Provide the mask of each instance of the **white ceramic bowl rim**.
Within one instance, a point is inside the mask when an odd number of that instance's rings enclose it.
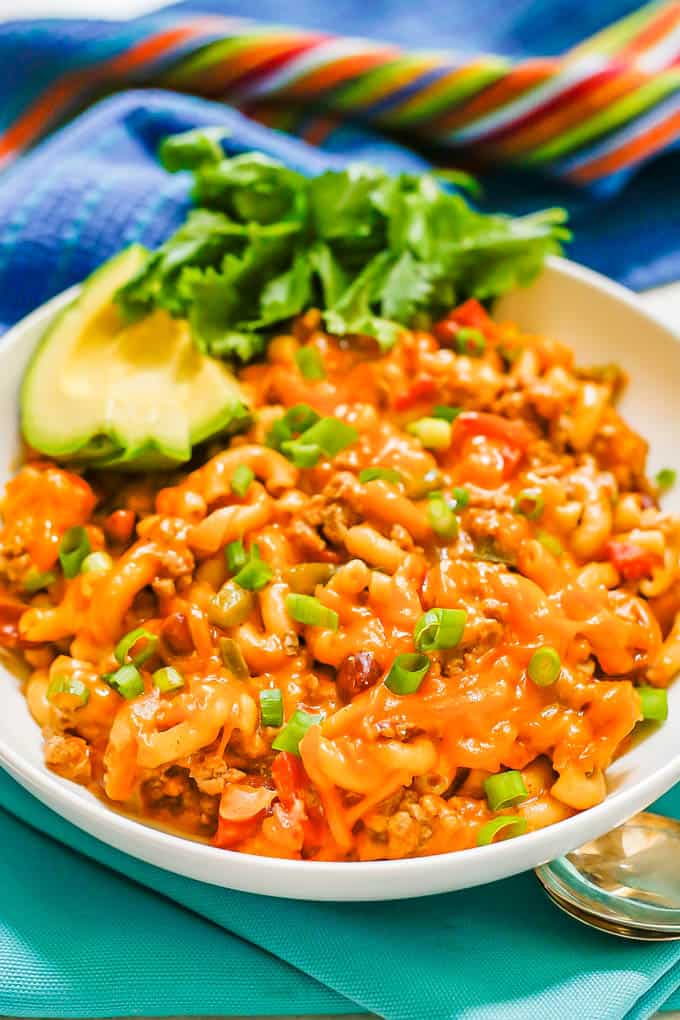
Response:
[[[680,750],[638,784],[612,792],[602,804],[547,828],[498,844],[432,856],[372,862],[313,862],[254,856],[220,849],[173,835],[113,811],[83,788],[61,779],[45,767],[39,768],[22,755],[22,750],[0,734],[0,764],[38,799],[81,828],[113,846],[167,870],[229,888],[291,898],[361,900],[404,898],[446,891],[495,880],[537,866],[624,821],[671,787],[680,777]],[[558,281],[568,280],[607,295],[657,331],[663,329],[643,308],[633,294],[598,274],[563,259],[551,258],[546,272]],[[0,343],[0,366],[17,359],[26,334],[40,330],[74,295],[78,288],[73,288],[43,306],[12,329]],[[668,330],[661,330],[677,342]]]

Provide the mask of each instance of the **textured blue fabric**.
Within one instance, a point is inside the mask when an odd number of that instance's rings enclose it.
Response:
[[[295,0],[283,10],[278,0],[230,0],[189,0],[145,19],[159,29],[171,25],[174,12],[246,15],[263,22],[284,22],[398,42],[410,48],[447,48],[464,53],[495,52],[514,58],[558,54],[637,8],[637,0],[600,0],[596,3],[580,3],[570,0],[480,0],[472,6],[462,0],[376,0],[337,0],[332,4],[320,4],[315,0]],[[680,189],[677,185],[680,157],[676,148],[651,161],[631,177],[612,177],[595,193],[535,174],[504,169],[484,174],[484,206],[516,213],[558,203],[568,208],[576,238],[569,252],[574,258],[638,290],[680,278]],[[106,139],[93,130],[77,159],[64,166],[51,165],[47,182],[34,175],[31,155],[19,163],[23,186],[1,185],[0,233],[8,221],[7,203],[16,201],[16,216],[22,217],[27,192],[38,179],[42,185],[29,209],[33,218],[61,203],[62,189],[67,195],[63,219],[71,213],[75,194],[95,176],[98,189],[92,190],[72,229],[92,234],[102,207],[106,206],[103,239],[104,246],[114,235],[108,224],[120,222],[110,205],[133,200],[153,193],[159,170],[151,166],[150,152],[114,146],[121,128],[107,112],[99,128],[112,134]],[[0,24],[0,130],[60,74],[121,51],[134,35],[134,22],[52,21]],[[336,159],[373,158],[393,167],[423,165],[423,159],[386,137],[344,123],[324,141],[324,150]],[[234,114],[208,105],[190,114],[180,99],[167,98],[165,108],[169,123],[176,119],[232,120]],[[253,136],[253,126],[241,118],[235,130],[234,144],[256,137],[262,147],[278,146],[270,131]],[[155,237],[168,225],[164,210],[138,229]],[[319,152],[303,146],[298,159],[311,171],[319,165]],[[65,277],[81,258],[70,241],[62,263]],[[159,186],[167,196],[173,186],[165,179]],[[134,222],[126,221],[127,234],[136,229]],[[26,294],[31,284],[24,281],[22,291]],[[21,228],[12,235],[21,240]]]

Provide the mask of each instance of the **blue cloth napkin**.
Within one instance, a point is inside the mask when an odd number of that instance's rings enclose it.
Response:
[[[404,903],[328,905],[279,901],[216,889],[159,870],[114,851],[65,823],[0,773],[0,1013],[27,1016],[72,1016],[197,1013],[342,1012],[368,1008],[391,1020],[560,1020],[569,1010],[594,1020],[650,1017],[680,986],[680,947],[623,943],[582,928],[553,909],[529,874],[482,889]],[[378,160],[394,170],[424,166],[422,157],[373,135],[354,131],[324,152],[257,125],[221,105],[161,92],[144,90],[105,100],[10,167],[0,180],[0,326],[5,327],[88,272],[121,246],[136,240],[154,246],[180,221],[188,202],[188,181],[162,173],[153,158],[159,138],[170,132],[218,122],[230,128],[229,152],[258,147],[309,173],[341,164],[347,156]],[[680,815],[680,791],[660,806]],[[0,41],[0,65],[9,58]]]
[[[169,32],[178,20],[213,14],[247,16],[261,23],[285,22],[307,28],[390,41],[412,51],[447,48],[462,63],[483,52],[518,61],[557,56],[637,10],[639,0],[599,0],[594,4],[571,0],[478,0],[474,5],[455,0],[370,0],[340,0],[332,4],[319,4],[317,0],[293,0],[283,9],[277,0],[187,0],[173,7],[129,22],[51,21],[0,23],[0,161],[2,157],[2,133],[37,103],[54,81],[72,83],[91,68],[129,53],[151,34]],[[536,173],[501,168],[483,175],[485,207],[520,213],[542,206],[560,204],[568,207],[575,236],[571,256],[638,290],[680,278],[680,151],[671,145],[630,177],[626,172],[595,193]],[[375,159],[395,168],[423,162],[406,148],[413,138],[396,141],[347,122],[324,134],[323,149],[330,157]],[[105,165],[98,164],[96,146],[87,149],[72,175],[70,197],[87,176],[96,171],[97,181],[109,196],[117,186],[108,138],[100,137]],[[188,47],[189,43],[176,46],[169,56],[118,73],[116,86],[153,84]],[[75,98],[59,112],[72,114],[114,84],[74,88]],[[123,149],[118,166],[129,165],[138,173],[148,174],[148,151]],[[61,193],[52,176],[47,182],[41,180],[33,209],[37,214]],[[658,117],[672,115],[680,102],[680,80],[659,109]],[[642,7],[645,20],[667,7],[672,16],[678,0],[665,0]],[[63,255],[62,278],[70,279],[71,258],[81,239],[76,237]],[[236,127],[236,141],[254,137],[251,123],[241,120]],[[310,170],[319,162],[309,149],[299,157]],[[90,212],[85,206],[78,222],[91,229]],[[51,166],[61,188],[67,182],[60,168]],[[98,204],[102,190],[89,192],[90,207]],[[24,189],[39,180],[23,170]],[[677,26],[662,43],[676,45]],[[40,111],[43,126],[50,124],[49,110]],[[134,194],[137,182],[126,182],[124,192]],[[451,153],[431,154],[451,163]],[[305,117],[293,125],[304,134]],[[102,129],[111,130],[111,120],[102,122]],[[104,228],[104,242],[113,235]]]

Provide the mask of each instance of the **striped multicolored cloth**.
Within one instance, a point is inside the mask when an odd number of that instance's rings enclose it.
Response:
[[[40,62],[40,27],[26,25],[25,36],[33,35],[36,60],[20,89],[7,87],[0,117],[0,161],[8,163],[51,128],[99,96],[125,87],[150,85],[227,101],[263,123],[292,132],[317,145],[326,142],[344,121],[358,122],[439,149],[439,162],[507,163],[548,171],[576,184],[613,186],[648,158],[676,144],[680,136],[680,0],[665,0],[637,10],[562,55],[518,60],[483,54],[472,57],[454,52],[410,52],[396,45],[317,31],[262,25],[242,18],[173,9],[111,27],[92,22],[89,31],[61,29],[64,41],[60,73],[48,79]]]

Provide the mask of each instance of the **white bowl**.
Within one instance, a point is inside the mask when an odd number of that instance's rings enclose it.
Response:
[[[658,728],[619,759],[608,772],[609,796],[602,804],[548,828],[495,845],[435,856],[395,861],[356,863],[302,862],[259,857],[221,850],[159,831],[112,811],[86,790],[51,773],[43,763],[41,734],[29,713],[16,678],[0,668],[0,764],[31,793],[66,819],[108,844],[167,870],[220,886],[267,895],[320,900],[374,900],[406,898],[466,888],[510,876],[546,862],[607,831],[646,806],[680,779],[680,746],[673,721]],[[680,345],[677,337],[647,314],[634,295],[597,274],[562,259],[552,258],[540,278],[529,288],[505,297],[498,307],[498,318],[513,318],[526,329],[551,334],[572,346],[583,364],[618,362],[630,373],[631,383],[622,404],[627,419],[651,442],[651,469],[680,466],[673,426],[680,380]],[[13,472],[18,444],[17,394],[27,359],[49,321],[77,293],[74,288],[50,301],[12,329],[0,343],[0,482]],[[670,720],[680,718],[680,684],[670,691]],[[680,510],[678,496],[668,496],[668,508]]]

